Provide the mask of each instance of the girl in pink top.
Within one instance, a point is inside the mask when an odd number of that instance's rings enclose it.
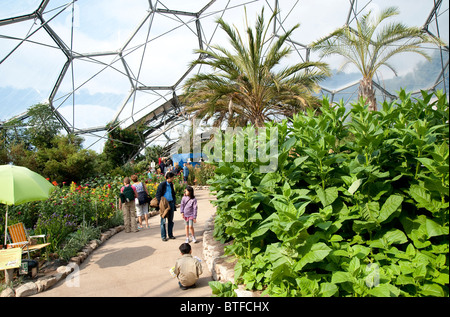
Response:
[[[186,243],[189,243],[189,231],[191,232],[192,238],[192,242],[196,243],[197,242],[194,231],[193,223],[196,223],[197,213],[197,201],[194,195],[194,191],[191,186],[187,186],[183,197],[181,201],[180,207],[181,215],[185,221],[186,237]]]

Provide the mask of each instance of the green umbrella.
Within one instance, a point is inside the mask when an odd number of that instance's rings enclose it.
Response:
[[[17,205],[29,202],[48,199],[51,192],[55,187],[42,176],[24,167],[9,165],[0,165],[0,203],[7,205],[5,220],[5,246],[6,244],[7,223],[8,215],[8,205]]]

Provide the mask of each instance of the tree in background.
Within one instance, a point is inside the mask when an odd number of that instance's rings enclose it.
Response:
[[[13,119],[3,124],[0,133],[2,140],[0,144],[1,150],[0,164],[7,164],[12,163],[15,165],[27,167],[36,172],[41,172],[36,159],[36,154],[38,150],[50,147],[52,140],[61,130],[62,126],[55,116],[49,105],[45,104],[36,104],[27,109],[28,117],[26,120]]]
[[[85,178],[93,176],[96,172],[95,168],[97,155],[93,150],[82,149],[82,138],[74,135],[70,135],[66,136],[58,135],[51,140],[51,146],[41,149],[36,152],[36,160],[40,169],[42,174],[54,181],[58,183],[69,183],[73,181],[78,182]]]
[[[164,149],[162,146],[158,145],[152,145],[154,146],[149,146],[145,148],[145,159],[146,159],[148,163],[153,162],[155,162],[157,165],[158,163],[158,159],[164,155]]]
[[[11,163],[18,166],[24,166],[58,183],[77,181],[91,176],[96,173],[96,161],[97,155],[94,151],[82,149],[82,138],[74,135],[61,135],[62,126],[49,106],[45,104],[39,104],[33,106],[28,109],[29,118],[25,121],[17,120],[13,120],[3,125],[0,131],[2,139],[0,143],[0,164],[7,164]]]
[[[140,145],[143,139],[142,129],[140,127],[128,129],[122,129],[117,121],[116,122],[112,122],[107,125],[108,133],[108,139],[105,144],[103,151],[108,161],[109,161],[113,164],[113,168],[126,164],[136,153],[140,149]]]
[[[32,145],[38,148],[48,148],[52,146],[52,140],[63,128],[60,122],[56,117],[51,107],[47,104],[37,104],[28,109],[29,121],[28,119],[26,133],[29,137],[29,140]]]
[[[268,47],[269,40],[268,33],[271,21],[275,18],[276,12],[271,17],[269,23],[265,25],[263,9],[256,22],[254,31],[250,26],[246,29],[247,41],[245,42],[239,31],[233,28],[222,19],[216,21],[228,36],[234,51],[230,51],[219,45],[212,46],[213,50],[196,50],[204,57],[192,62],[192,66],[199,65],[209,66],[218,73],[209,74],[205,73],[197,74],[187,81],[185,85],[186,94],[183,99],[187,105],[185,110],[206,121],[212,118],[216,127],[226,120],[230,126],[244,126],[250,123],[256,126],[263,126],[265,121],[292,115],[309,107],[314,107],[318,105],[317,98],[311,94],[319,89],[317,83],[325,78],[328,74],[328,68],[325,63],[313,62],[305,62],[279,69],[279,63],[291,53],[292,49],[285,45],[286,40],[300,25],[296,25],[283,35],[273,39],[274,43]]]
[[[332,34],[322,38],[312,44],[312,48],[320,52],[322,57],[333,55],[339,55],[345,58],[345,62],[341,67],[341,71],[346,65],[353,64],[360,71],[363,77],[360,82],[359,97],[363,97],[369,105],[369,110],[377,110],[377,106],[373,84],[373,77],[382,65],[392,70],[396,76],[397,74],[396,70],[389,62],[392,57],[405,52],[412,52],[424,56],[427,60],[431,59],[422,47],[423,44],[430,43],[440,45],[444,44],[439,40],[429,35],[419,28],[415,27],[408,27],[400,23],[394,23],[384,24],[385,20],[390,18],[399,14],[399,10],[395,7],[390,7],[381,11],[378,17],[372,17],[372,11],[364,15],[361,19],[357,21],[357,30],[351,28],[347,25],[336,30]]]

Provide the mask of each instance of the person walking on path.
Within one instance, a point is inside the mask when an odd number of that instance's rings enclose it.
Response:
[[[142,217],[144,217],[145,218],[146,228],[149,228],[148,218],[149,216],[149,202],[144,202],[142,205],[140,200],[145,201],[145,199],[145,198],[149,196],[147,188],[144,183],[138,181],[138,179],[137,175],[133,175],[132,174],[131,179],[133,181],[133,185],[135,189],[137,194],[137,198],[135,200],[136,214],[138,217],[139,224],[138,229],[142,229]]]
[[[161,229],[161,237],[163,241],[167,241],[167,235],[169,239],[176,239],[173,235],[173,230],[174,222],[173,222],[176,201],[175,192],[173,182],[174,174],[170,172],[166,174],[166,181],[160,183],[157,189],[156,194],[156,198],[158,202],[159,207],[162,197],[165,197],[169,203],[170,209],[166,217],[165,218],[161,217],[161,221],[160,225]],[[167,218],[167,232],[165,224]]]
[[[183,175],[184,183],[187,184],[188,180],[189,173],[189,169],[186,163],[184,163],[183,170]]]
[[[180,211],[182,216],[185,221],[186,239],[186,243],[189,243],[189,231],[192,236],[192,242],[197,243],[195,236],[194,228],[193,224],[196,223],[198,206],[197,205],[197,201],[194,195],[194,190],[191,186],[187,186],[183,197],[181,201],[180,207]]]
[[[123,212],[124,225],[126,233],[134,232],[138,232],[136,220],[135,202],[135,198],[137,198],[137,194],[136,190],[130,183],[130,178],[125,176],[124,181],[124,186],[121,188],[121,192],[119,202],[119,207]]]
[[[164,175],[165,175],[166,169],[165,159],[163,158],[160,163],[159,165],[160,171],[161,174]]]

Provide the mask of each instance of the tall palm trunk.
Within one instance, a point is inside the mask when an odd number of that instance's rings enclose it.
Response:
[[[263,107],[258,105],[259,106],[254,106],[253,116],[251,117],[250,118],[250,122],[256,127],[264,127],[265,125],[265,120],[266,122],[263,112]]]
[[[377,109],[377,105],[375,96],[375,92],[373,86],[373,82],[371,78],[367,78],[365,77],[360,81],[359,92],[359,97],[364,97],[362,98],[366,99],[366,104],[369,104],[369,110],[372,111],[376,111]]]

